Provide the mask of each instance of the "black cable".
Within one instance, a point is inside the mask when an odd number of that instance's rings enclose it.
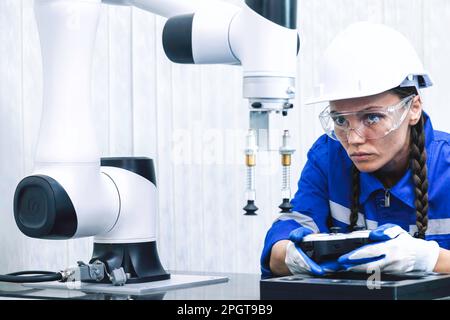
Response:
[[[58,281],[62,279],[62,274],[57,272],[39,271],[20,271],[22,272],[17,272],[6,275],[0,275],[0,282],[23,283],[36,283],[41,282]],[[31,274],[34,276],[22,276],[25,275],[29,275]]]
[[[30,275],[44,275],[55,274],[55,272],[47,271],[39,271],[31,270],[29,271],[23,271],[6,274],[9,276]]]

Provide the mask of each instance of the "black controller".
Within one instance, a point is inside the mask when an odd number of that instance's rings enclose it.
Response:
[[[335,231],[338,228],[332,228],[335,233],[325,233],[311,234],[304,237],[302,241],[298,245],[302,251],[308,255],[315,262],[320,263],[327,261],[337,260],[341,256],[366,244],[370,243],[369,236],[371,230],[362,230],[349,233],[339,233]]]

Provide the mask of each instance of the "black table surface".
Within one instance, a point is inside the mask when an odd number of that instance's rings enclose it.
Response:
[[[213,276],[224,276],[228,278],[227,282],[180,289],[173,289],[163,292],[140,296],[135,296],[115,294],[93,293],[82,292],[77,290],[61,289],[34,289],[17,284],[7,283],[0,282],[0,300],[11,299],[61,299],[65,300],[69,299],[86,300],[260,300],[260,274],[227,273],[190,272],[172,271],[168,271],[172,274],[183,274]],[[450,300],[450,297],[440,299]]]

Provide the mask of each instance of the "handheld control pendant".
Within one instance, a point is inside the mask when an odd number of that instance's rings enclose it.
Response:
[[[362,230],[360,231],[355,231],[347,234],[334,232],[329,234],[326,233],[312,234],[305,236],[302,242],[298,244],[301,250],[307,254],[311,259],[318,263],[323,263],[321,262],[336,260],[341,256],[369,243],[370,243],[369,235],[371,230]]]

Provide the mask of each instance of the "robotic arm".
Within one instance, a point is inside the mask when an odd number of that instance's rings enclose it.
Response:
[[[100,158],[90,107],[90,76],[95,37],[102,0],[35,0],[35,11],[41,43],[44,79],[43,109],[34,172],[19,183],[14,196],[14,216],[19,229],[27,236],[45,239],[65,239],[94,236],[94,252],[92,261],[103,261],[110,272],[124,266],[131,281],[140,282],[170,278],[161,266],[156,249],[156,231],[157,193],[153,161],[146,158]],[[169,18],[164,28],[163,43],[166,54],[172,61],[180,63],[214,63],[241,64],[244,71],[244,97],[249,100],[250,124],[246,154],[246,163],[248,167],[247,205],[245,209],[249,215],[255,212],[254,170],[256,149],[269,149],[270,123],[275,116],[286,115],[292,105],[289,101],[294,97],[296,55],[298,50],[298,38],[295,24],[296,0],[247,0],[245,6],[241,8],[219,1],[197,0],[103,0],[104,3],[135,6]],[[281,152],[284,166],[290,165],[290,156],[293,151],[288,145],[289,132],[285,132]],[[290,210],[285,204],[283,210]],[[285,192],[283,197],[290,198]]]

